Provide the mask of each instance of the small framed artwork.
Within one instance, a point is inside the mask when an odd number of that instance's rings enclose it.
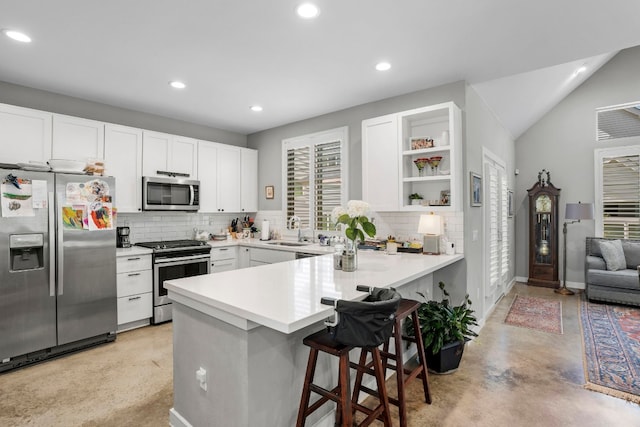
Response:
[[[274,186],[272,185],[270,185],[265,187],[265,195],[266,199],[274,199]]]
[[[442,190],[440,193],[440,205],[443,206],[450,206],[450,190]]]
[[[411,150],[416,150],[435,147],[434,146],[434,141],[432,138],[426,137],[412,137],[411,139],[410,137],[410,142]]]
[[[478,207],[482,206],[482,176],[474,172],[470,172],[470,205],[473,207]]]
[[[514,215],[514,205],[513,194],[514,194],[512,190],[508,190],[507,192],[508,210],[508,217],[513,217]]]

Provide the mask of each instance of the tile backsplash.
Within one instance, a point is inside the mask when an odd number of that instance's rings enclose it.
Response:
[[[192,239],[194,228],[212,233],[217,233],[227,229],[233,219],[244,216],[248,214],[165,212],[144,212],[131,214],[119,213],[117,219],[118,226],[129,226],[131,230],[130,238],[132,243],[147,241],[185,239]],[[384,239],[391,234],[400,240],[414,239],[421,240],[422,236],[417,231],[421,212],[374,212],[372,217],[377,229],[377,238]],[[463,212],[442,212],[443,230],[449,241],[454,242],[457,253],[463,253],[464,229]],[[263,220],[269,220],[270,230],[286,230],[286,220],[284,211],[274,210],[267,210],[248,215],[255,218],[255,225],[259,230]],[[340,234],[324,232],[322,234]]]
[[[144,212],[140,213],[119,213],[117,219],[117,226],[130,226],[130,239],[132,243],[151,241],[185,239],[192,239],[194,228],[212,233],[218,233],[222,230],[226,231],[232,220],[236,218],[241,218],[248,213],[235,214],[221,213],[158,212]],[[254,217],[253,212],[248,215]]]
[[[384,239],[391,234],[400,240],[414,239],[421,240],[423,236],[417,233],[420,216],[424,213],[417,212],[374,212],[372,216],[373,221],[376,226],[378,238]],[[449,241],[455,243],[456,253],[463,253],[464,249],[464,215],[462,211],[459,212],[440,212],[443,222],[443,232],[447,237]],[[269,221],[271,230],[281,230],[286,228],[286,220],[284,211],[275,210],[270,211],[258,211],[256,215],[256,221],[258,228],[264,219]],[[324,232],[322,234],[334,234]]]

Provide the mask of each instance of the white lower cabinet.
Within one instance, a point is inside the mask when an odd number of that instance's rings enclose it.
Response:
[[[119,255],[117,259],[117,315],[118,331],[122,331],[142,326],[148,325],[152,316],[153,301],[152,300],[152,264],[151,255]]]
[[[295,252],[284,251],[267,249],[257,248],[250,248],[250,265],[253,266],[259,265],[276,263],[288,261],[295,260]]]
[[[238,262],[237,247],[225,247],[221,248],[213,248],[211,252],[211,273],[216,273],[225,271],[234,270],[238,268]]]

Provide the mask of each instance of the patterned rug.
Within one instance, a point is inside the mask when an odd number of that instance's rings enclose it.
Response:
[[[622,306],[592,303],[582,300],[580,309],[585,355],[585,377],[587,381],[585,388],[628,400],[640,404],[640,309]]]
[[[560,301],[557,301],[534,297],[526,296],[521,296],[516,294],[508,313],[504,321],[505,323],[510,325],[532,329],[550,333],[563,334],[562,321],[562,306]]]

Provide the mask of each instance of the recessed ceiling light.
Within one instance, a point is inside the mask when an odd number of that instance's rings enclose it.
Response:
[[[250,107],[251,110],[255,112],[261,112],[263,109],[264,108],[258,105],[254,105]]]
[[[310,3],[306,3],[299,5],[296,10],[297,14],[301,17],[305,19],[311,19],[316,17],[319,15],[319,11],[318,7]]]
[[[25,34],[17,31],[4,29],[3,32],[6,36],[14,40],[21,42],[27,43],[31,42],[31,38]]]
[[[172,81],[168,84],[172,87],[178,89],[182,89],[186,88],[186,84],[180,81]]]
[[[387,62],[381,62],[377,64],[376,64],[375,68],[379,71],[386,71],[390,69],[391,68],[391,64]]]

